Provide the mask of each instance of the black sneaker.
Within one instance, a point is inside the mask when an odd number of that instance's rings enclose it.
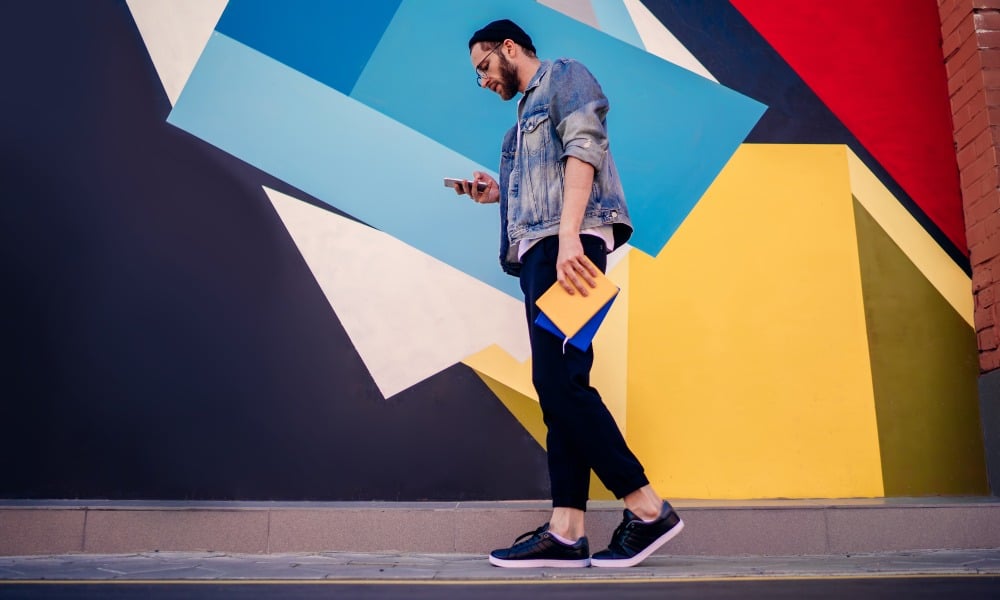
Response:
[[[495,566],[519,568],[542,567],[586,567],[590,565],[588,538],[584,537],[571,545],[564,544],[553,537],[548,531],[549,524],[547,523],[533,531],[523,534],[516,539],[514,545],[509,548],[495,550],[489,554],[489,562]]]
[[[664,501],[659,518],[651,523],[646,523],[629,510],[625,508],[623,522],[616,528],[608,549],[598,552],[592,557],[591,564],[596,567],[629,567],[637,565],[668,541],[681,532],[684,526],[683,522],[673,510],[669,503]]]

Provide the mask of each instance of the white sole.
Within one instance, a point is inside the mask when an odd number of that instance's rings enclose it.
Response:
[[[538,559],[508,560],[496,558],[490,554],[489,561],[492,565],[507,568],[577,568],[588,567],[591,563],[591,559],[568,560]]]
[[[591,565],[595,567],[631,567],[640,563],[650,555],[672,539],[683,530],[684,524],[681,519],[674,527],[652,543],[648,547],[632,558],[626,559],[601,559],[591,558]]]

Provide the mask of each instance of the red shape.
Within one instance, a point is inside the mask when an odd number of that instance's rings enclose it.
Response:
[[[834,2],[804,2],[800,0],[730,0],[752,24],[960,251],[968,255],[947,83],[942,54],[939,16],[935,0],[838,0]]]

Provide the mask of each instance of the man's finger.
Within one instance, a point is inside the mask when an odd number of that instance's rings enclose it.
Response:
[[[575,295],[574,286],[569,283],[565,275],[562,275],[557,278],[558,282],[561,286],[569,295]]]
[[[599,270],[593,262],[585,255],[581,257],[581,261],[589,275],[593,277],[597,277]]]
[[[567,278],[575,289],[579,291],[585,298],[589,293],[587,287],[578,277],[576,264],[572,264],[568,267]]]

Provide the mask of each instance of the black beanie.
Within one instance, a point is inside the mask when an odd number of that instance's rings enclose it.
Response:
[[[510,20],[506,19],[502,19],[490,23],[481,29],[475,32],[469,41],[469,49],[471,50],[474,44],[481,42],[502,42],[508,38],[534,54],[536,51],[528,34],[516,24]]]

